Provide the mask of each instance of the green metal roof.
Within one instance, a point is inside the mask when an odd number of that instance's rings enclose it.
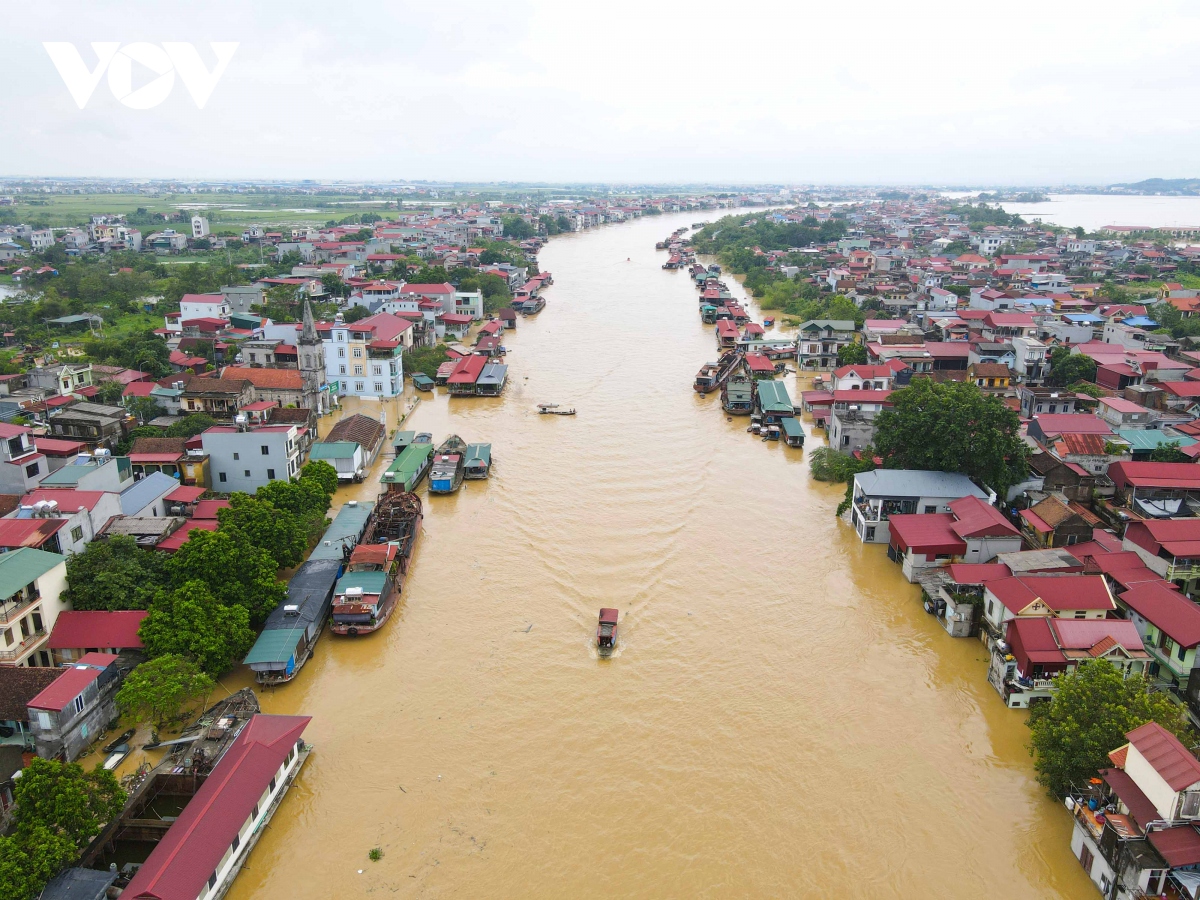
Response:
[[[363,589],[364,594],[380,594],[386,583],[386,572],[349,572],[340,578],[335,589],[335,595],[344,595],[347,588],[359,587]]]
[[[1177,442],[1182,449],[1196,444],[1196,439],[1181,435],[1170,435],[1158,430],[1122,429],[1116,433],[1136,451],[1151,451],[1166,443]]]
[[[334,442],[321,442],[312,445],[310,452],[310,459],[340,459],[351,458],[359,447],[357,443],[350,441],[338,441]]]
[[[467,444],[465,462],[468,466],[473,460],[481,460],[490,464],[491,454],[491,444],[487,443]]]
[[[402,445],[406,446],[412,443],[417,432],[407,430],[396,432],[392,442],[393,446]]]
[[[0,597],[9,597],[65,561],[65,556],[32,548],[20,548],[14,551],[0,554]]]
[[[790,437],[803,437],[803,430],[799,422],[793,417],[783,417],[780,422],[783,431]]]
[[[304,638],[304,628],[295,628],[291,629],[280,629],[265,631],[260,635],[243,662],[247,664],[278,663],[283,664],[295,654],[297,647]]]
[[[785,411],[792,412],[794,408],[790,397],[784,384],[778,381],[763,380],[758,382],[757,388],[759,408],[766,412],[781,412]]]
[[[342,507],[310,556],[309,560],[326,559],[343,559],[343,547],[352,546],[351,537],[356,542],[362,535],[369,517],[375,506],[375,501],[363,501],[352,506],[348,503]]]
[[[384,483],[395,482],[406,482],[411,478],[424,466],[425,462],[434,450],[432,444],[424,443],[420,444],[411,444],[393,461],[381,479]]]

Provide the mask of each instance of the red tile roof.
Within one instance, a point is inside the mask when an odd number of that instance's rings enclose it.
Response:
[[[1165,581],[1161,580],[1137,584],[1119,595],[1120,601],[1152,624],[1178,644],[1188,648],[1200,644],[1200,607],[1183,596]]]
[[[49,647],[56,650],[94,647],[123,649],[128,648],[141,648],[143,644],[138,636],[138,630],[142,621],[148,613],[143,610],[127,611],[63,611],[57,618],[49,640]]]
[[[968,547],[953,530],[955,520],[953,515],[946,513],[932,514],[904,514],[890,516],[890,544],[902,553],[911,548],[914,552],[922,554],[942,554],[961,555],[966,553]]]
[[[1032,575],[988,582],[987,587],[1011,612],[1018,614],[1036,600],[1040,600],[1054,612],[1080,610],[1110,610],[1114,608],[1114,603],[1102,576],[1074,575]],[[1196,611],[1200,616],[1200,606]]]
[[[208,879],[217,868],[241,826],[252,813],[273,777],[301,736],[311,717],[257,714],[253,716],[133,878],[123,893],[133,900],[191,900],[205,892]]]
[[[965,538],[989,536],[993,537],[1016,536],[1019,532],[1008,519],[993,506],[973,496],[966,496],[950,503],[949,506],[957,521],[952,529],[961,537]]]
[[[258,368],[230,366],[222,370],[221,379],[245,380],[250,381],[256,388],[282,390],[293,390],[298,391],[303,389],[303,378],[298,369],[264,368]]]
[[[1192,825],[1181,825],[1161,830],[1153,830],[1147,835],[1150,842],[1170,867],[1188,866],[1200,863],[1200,834]]]
[[[0,547],[12,549],[23,547],[38,548],[64,525],[67,520],[62,518],[46,519],[6,519],[0,519]]]
[[[104,668],[119,659],[116,654],[89,653],[76,664],[64,670],[58,678],[28,702],[28,706],[37,709],[56,711],[62,710],[83,692],[85,688],[99,677]]]
[[[1130,743],[1167,783],[1172,790],[1177,792],[1200,782],[1200,763],[1176,736],[1155,722],[1149,722],[1130,732],[1126,735]]]
[[[1200,489],[1200,466],[1195,463],[1178,463],[1123,461],[1110,465],[1107,473],[1119,490],[1125,486]]]
[[[990,581],[1011,577],[1012,573],[1008,566],[1002,563],[971,564],[963,563],[954,563],[947,568],[953,582],[957,584],[984,584]]]

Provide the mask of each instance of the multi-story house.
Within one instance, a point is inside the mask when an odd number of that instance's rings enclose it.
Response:
[[[845,454],[851,454],[868,446],[873,443],[875,431],[875,419],[882,410],[891,406],[889,398],[893,391],[872,389],[868,390],[834,390],[828,430],[829,446]]]
[[[1075,818],[1070,847],[1085,872],[1105,897],[1157,897],[1168,893],[1168,875],[1178,884],[1197,884],[1196,866],[1200,864],[1200,836],[1195,827],[1200,821],[1200,761],[1172,734],[1153,721],[1125,734],[1128,743],[1107,753],[1113,767],[1101,769],[1090,785],[1082,786],[1066,798]]]
[[[852,493],[851,521],[860,540],[866,543],[890,543],[889,519],[892,515],[907,514],[930,514],[948,512],[950,503],[963,497],[972,496],[986,500],[988,495],[962,474],[913,470],[878,469],[855,475]]]
[[[55,758],[70,762],[81,756],[117,716],[116,694],[122,682],[125,670],[132,667],[134,660],[126,659],[123,666],[119,655],[110,653],[92,652],[86,654],[63,670],[61,675],[28,703],[30,729],[35,739],[38,756],[48,759]]]
[[[19,666],[51,666],[54,662],[47,642],[58,616],[66,607],[60,596],[66,587],[66,556],[24,547],[0,555],[0,665]]]
[[[218,426],[207,430],[201,435],[203,449],[208,455],[212,490],[221,493],[231,493],[237,491],[253,494],[261,486],[275,480],[286,481],[298,475],[301,450],[297,425],[264,425],[259,427],[241,426],[236,427]]]
[[[324,323],[316,329],[323,339],[327,383],[341,395],[391,397],[399,396],[403,391],[402,352],[413,345],[413,321],[388,313],[380,313],[352,323]]]
[[[796,341],[797,347],[797,367],[802,370],[829,370],[837,367],[837,354],[840,349],[856,341],[856,326],[853,320],[811,320],[800,324]]]
[[[28,385],[33,388],[39,388],[60,396],[67,396],[81,388],[93,386],[93,375],[91,363],[84,364],[66,364],[57,366],[29,369],[28,374]]]
[[[31,427],[0,423],[0,494],[23,494],[34,488],[50,472],[47,458],[35,446]]]

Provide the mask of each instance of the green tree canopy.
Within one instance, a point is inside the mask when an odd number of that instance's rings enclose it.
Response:
[[[336,469],[325,460],[311,460],[300,469],[300,480],[312,479],[318,482],[323,490],[329,497],[333,496],[339,485]]]
[[[136,667],[125,680],[117,694],[116,701],[121,713],[136,722],[150,721],[160,728],[167,720],[177,718],[184,705],[207,695],[213,688],[214,682],[195,662],[175,653],[166,653]]]
[[[514,215],[502,216],[503,232],[506,237],[518,240],[524,240],[535,236],[536,232],[533,226],[520,216]]]
[[[328,510],[331,504],[331,496],[321,479],[302,479],[295,481],[274,481],[260,487],[255,494],[256,499],[268,501],[278,508],[300,517],[316,514],[323,516]]]
[[[178,587],[197,581],[206,586],[220,605],[241,607],[249,613],[249,621],[258,629],[267,616],[286,596],[286,586],[276,579],[277,566],[271,553],[228,531],[222,529],[214,532],[196,530],[170,558],[169,567],[173,584]]]
[[[152,605],[138,632],[148,656],[155,658],[170,654],[194,663],[206,674],[216,677],[225,673],[246,654],[255,639],[247,609],[240,605],[222,605],[203,581],[193,580],[170,592],[161,592]]]
[[[1185,737],[1187,730],[1185,709],[1164,695],[1147,693],[1146,681],[1138,675],[1124,680],[1120,671],[1106,660],[1084,661],[1075,672],[1055,678],[1057,690],[1050,702],[1031,706],[1028,722],[1031,732],[1030,752],[1034,757],[1038,780],[1053,795],[1063,797],[1074,786],[1082,785],[1108,763],[1107,753],[1126,743],[1126,733],[1152,720],[1178,736]]]
[[[35,759],[23,769],[13,788],[14,804],[12,827],[7,836],[0,836],[0,897],[28,900],[39,893],[59,871],[71,864],[97,833],[122,810],[127,796],[111,773],[99,767],[88,773],[78,764],[66,764],[56,760]]]
[[[92,541],[80,552],[68,557],[66,564],[68,587],[63,596],[76,610],[106,610],[147,609],[156,594],[168,582],[167,559],[164,554],[138,547],[133,537],[125,535],[114,536]]]
[[[1046,380],[1049,385],[1064,386],[1080,381],[1095,382],[1097,367],[1096,361],[1083,354],[1074,352],[1070,347],[1060,346],[1053,349],[1050,356],[1051,368]]]
[[[1019,435],[1019,416],[997,397],[983,394],[974,383],[953,382],[937,383],[926,377],[917,377],[906,387],[891,393],[892,407],[881,411],[876,417],[875,450],[887,468],[958,472],[969,476],[991,487],[1001,494],[1024,477],[1027,470],[1028,450]]]
[[[231,530],[251,544],[266,550],[271,554],[278,568],[291,568],[303,561],[307,547],[307,528],[303,517],[278,508],[270,501],[235,491],[230,498],[230,507],[218,510],[218,520],[222,530]]]
[[[1156,462],[1190,462],[1191,458],[1180,449],[1181,445],[1179,440],[1163,442],[1150,453],[1150,460]]]
[[[868,354],[866,348],[862,344],[856,343],[850,343],[838,349],[837,356],[837,360],[838,366],[867,364],[868,359]]]
[[[181,437],[190,438],[218,424],[214,418],[202,413],[194,413],[181,418],[166,429],[165,436],[170,437]]]

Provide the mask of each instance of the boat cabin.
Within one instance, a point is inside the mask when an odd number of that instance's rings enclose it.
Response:
[[[597,632],[597,647],[602,650],[611,650],[615,645],[617,634],[619,611],[614,608],[601,608],[599,615],[599,620]]]

